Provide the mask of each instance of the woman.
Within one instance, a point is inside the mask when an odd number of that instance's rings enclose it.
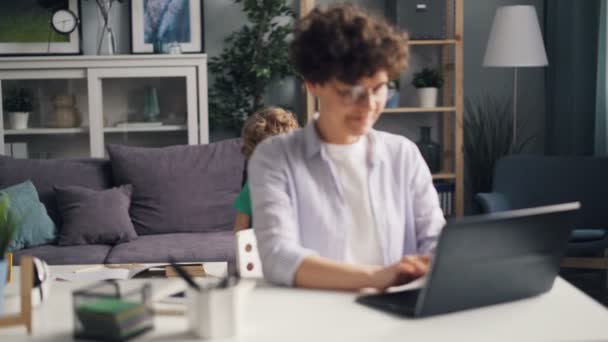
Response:
[[[373,130],[373,126],[383,111],[387,98],[387,86],[389,81],[398,77],[408,64],[407,35],[397,31],[382,19],[367,14],[350,4],[315,10],[298,22],[290,53],[293,64],[303,78],[310,93],[318,98],[320,109],[317,119],[293,134],[270,138],[258,146],[249,163],[249,181],[252,198],[254,225],[265,276],[273,283],[301,287],[353,290],[369,287],[381,289],[411,281],[425,274],[440,231],[445,223],[431,174],[415,144],[403,137]]]

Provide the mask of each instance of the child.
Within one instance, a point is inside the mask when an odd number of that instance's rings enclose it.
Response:
[[[290,112],[278,107],[266,107],[261,109],[249,117],[245,123],[242,132],[242,152],[247,160],[251,157],[256,146],[266,138],[272,136],[291,131],[299,127],[298,123],[294,115]],[[251,228],[251,218],[252,214],[251,201],[249,193],[249,185],[245,183],[242,190],[236,199],[233,206],[237,210],[237,214],[234,227],[236,231]]]

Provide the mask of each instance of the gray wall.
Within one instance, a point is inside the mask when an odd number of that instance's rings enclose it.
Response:
[[[466,0],[464,4],[464,36],[465,40],[464,61],[464,82],[465,96],[476,98],[486,94],[510,100],[512,92],[512,68],[483,68],[482,63],[485,49],[495,10],[498,6],[516,4],[526,4],[535,5],[540,19],[543,15],[543,0]],[[520,68],[518,113],[521,119],[528,122],[527,134],[535,133],[538,137],[529,148],[529,152],[544,152],[545,102],[544,80],[545,68]],[[236,5],[230,0],[204,0],[205,49],[210,57],[217,56],[222,50],[223,40],[228,34],[241,27],[246,19],[241,9],[241,5]],[[404,134],[414,140],[418,139],[418,125],[437,125],[438,115],[430,115],[394,114],[385,116],[378,124],[378,128]],[[98,23],[94,1],[82,1],[83,41],[84,54],[96,54]],[[117,3],[113,13],[113,20],[119,53],[130,53],[130,33],[129,2],[121,4]],[[265,100],[266,103],[299,107],[299,98],[297,94],[297,82],[293,79],[287,79],[270,88]],[[411,70],[415,70],[423,66],[436,64],[436,57],[433,48],[417,47],[412,55]],[[411,71],[402,77],[402,105],[411,105],[414,100],[413,89],[408,85],[411,78]],[[358,0],[353,2],[381,13],[384,8],[384,1],[370,0]],[[317,0],[319,4],[335,3],[335,0]],[[291,0],[293,6],[299,1]],[[438,135],[434,132],[435,140]]]
[[[487,68],[482,66],[486,45],[495,11],[499,6],[520,4],[531,5],[535,6],[539,17],[539,22],[543,31],[544,1],[540,0],[464,0],[464,38],[465,42],[464,57],[464,83],[465,97],[477,98],[485,94],[509,100],[512,98],[513,76],[513,68]],[[524,132],[518,133],[518,137],[533,134],[537,137],[528,147],[527,152],[534,153],[544,153],[545,115],[545,87],[544,80],[546,68],[520,68],[518,74],[519,79],[518,86],[518,120],[527,121],[527,126]]]

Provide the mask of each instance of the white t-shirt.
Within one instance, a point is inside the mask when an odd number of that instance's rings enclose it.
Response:
[[[371,207],[369,192],[367,160],[368,138],[363,136],[356,143],[347,145],[325,144],[327,153],[333,163],[338,181],[345,199],[344,227],[346,234],[346,250],[345,261],[352,264],[383,265],[384,261],[381,246],[378,238],[378,234]]]

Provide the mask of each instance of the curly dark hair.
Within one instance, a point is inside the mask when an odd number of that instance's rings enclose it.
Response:
[[[363,77],[369,77],[381,70],[385,70],[389,75],[390,79],[398,78],[401,72],[407,67],[409,54],[407,33],[399,31],[380,17],[366,13],[357,6],[349,4],[316,8],[296,24],[295,35],[290,47],[290,58],[292,63],[301,76],[307,81],[318,84],[322,84],[334,78],[348,84],[354,84]]]
[[[256,146],[261,142],[268,137],[291,131],[299,127],[299,125],[293,113],[278,107],[265,107],[256,112],[248,118],[243,127],[241,136],[242,140],[241,150],[246,159],[250,158]]]

